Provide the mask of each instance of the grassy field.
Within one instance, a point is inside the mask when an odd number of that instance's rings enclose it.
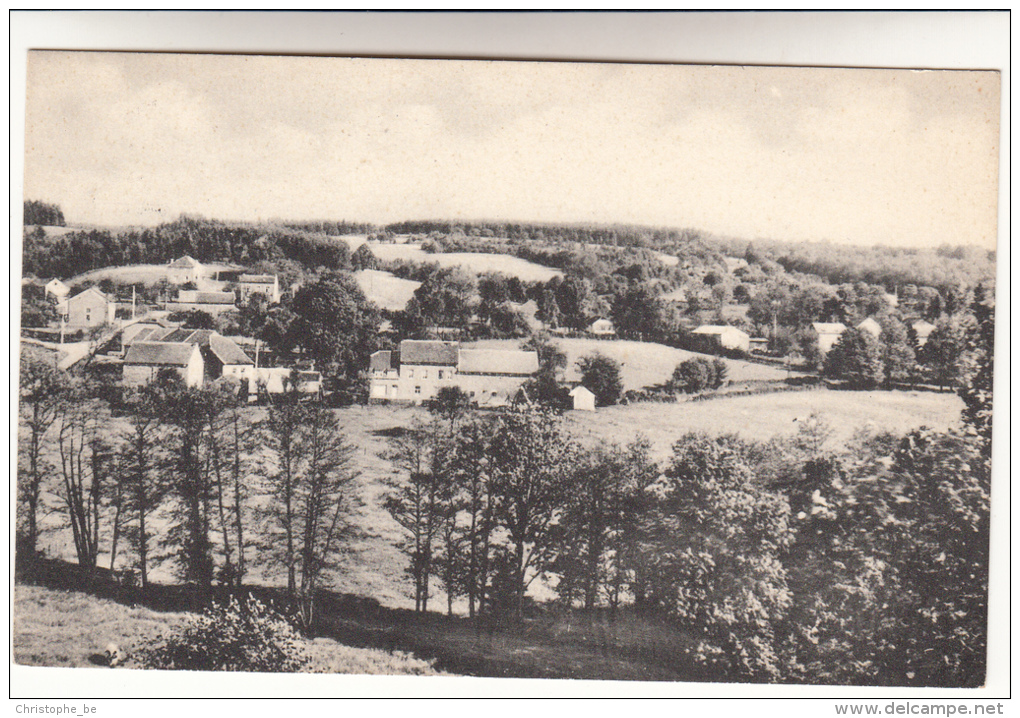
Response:
[[[621,363],[625,391],[664,383],[670,378],[677,365],[687,359],[703,355],[659,344],[628,341],[602,340],[583,338],[565,338],[554,340],[567,354],[568,365],[566,375],[568,381],[580,381],[580,375],[576,363],[581,358],[597,351]],[[724,359],[729,368],[728,379],[735,384],[751,381],[780,381],[788,377],[785,370],[750,362]],[[515,348],[520,343],[513,340],[484,340],[476,343],[479,348]]]
[[[371,244],[370,249],[378,259],[386,261],[407,260],[405,261],[435,263],[444,268],[459,266],[476,273],[492,271],[518,277],[523,281],[538,281],[545,282],[553,277],[563,275],[560,271],[524,260],[510,255],[482,253],[442,253],[432,254],[423,251],[419,244]],[[353,250],[360,243],[349,241],[348,243]]]
[[[379,308],[394,311],[403,310],[413,295],[415,290],[420,286],[420,282],[399,278],[388,272],[376,270],[364,270],[355,273],[355,278],[368,299],[375,303]]]
[[[146,265],[131,265],[119,267],[108,267],[87,272],[64,281],[69,285],[77,284],[87,280],[96,283],[106,278],[117,284],[154,284],[166,278],[166,265],[144,264]],[[237,270],[237,266],[215,263],[203,264],[202,265],[205,277],[213,277],[216,271]]]
[[[142,643],[186,621],[187,613],[156,611],[145,607],[129,606],[85,593],[29,585],[17,584],[15,588],[12,641],[15,662],[22,665],[61,667],[90,667],[110,642],[115,644],[129,655]],[[407,675],[442,675],[430,663],[403,652],[390,653],[378,649],[343,645],[330,638],[321,637],[306,641],[305,647],[311,657],[311,671],[327,673]],[[133,667],[130,660],[125,667]]]
[[[884,391],[858,392],[817,389],[805,391],[774,393],[752,396],[719,397],[710,400],[672,404],[646,403],[603,408],[594,413],[572,412],[567,415],[568,426],[582,439],[598,443],[607,442],[626,443],[640,434],[651,440],[656,458],[662,459],[670,454],[672,443],[684,433],[698,431],[714,434],[735,433],[752,440],[765,441],[775,437],[794,435],[800,423],[815,413],[834,430],[829,442],[832,449],[843,445],[859,428],[904,433],[922,426],[943,430],[959,422],[963,401],[951,393]]]

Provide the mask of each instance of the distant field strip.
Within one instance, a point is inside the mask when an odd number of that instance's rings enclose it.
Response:
[[[388,272],[376,270],[364,270],[355,273],[355,277],[366,297],[382,309],[394,311],[403,310],[421,283],[415,281],[399,278]]]
[[[512,276],[516,276],[523,281],[538,281],[545,282],[556,276],[562,276],[562,272],[511,255],[484,253],[438,253],[434,254],[423,251],[418,244],[372,244],[368,247],[378,259],[386,261],[402,260],[423,263],[434,263],[444,268],[459,266],[476,273],[497,272]],[[361,243],[348,241],[353,250]]]
[[[671,404],[647,403],[603,408],[592,414],[574,412],[568,413],[568,421],[579,437],[594,441],[628,442],[640,434],[652,441],[655,455],[660,458],[668,457],[673,442],[686,432],[697,431],[713,435],[735,433],[747,439],[765,441],[777,436],[789,436],[797,432],[801,422],[816,413],[834,430],[829,444],[834,449],[846,443],[857,430],[864,428],[901,434],[922,426],[943,430],[958,423],[963,404],[954,393],[883,391],[861,392],[818,389],[751,396],[721,397],[704,401]]]
[[[597,351],[621,363],[625,390],[638,389],[663,383],[670,379],[676,366],[687,359],[703,355],[655,343],[590,339],[584,338],[555,339],[556,344],[566,352],[568,362],[565,379],[574,383],[580,380],[580,373],[576,362],[583,357]],[[728,379],[732,383],[755,381],[779,381],[787,378],[787,370],[755,363],[728,359],[722,359],[728,366]],[[517,348],[518,344],[515,340],[483,340],[472,345],[481,348]],[[790,376],[798,376],[797,371]]]

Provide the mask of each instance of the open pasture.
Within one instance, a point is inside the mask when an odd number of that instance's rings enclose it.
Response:
[[[554,341],[567,355],[566,381],[577,382],[581,379],[577,364],[581,358],[597,351],[619,362],[622,366],[624,389],[631,390],[661,384],[669,380],[676,366],[684,360],[705,355],[654,343],[617,340],[603,340],[583,338],[562,338]],[[727,378],[734,384],[751,381],[779,381],[788,377],[785,370],[746,361],[723,359],[729,368]],[[479,348],[498,349],[518,348],[519,342],[514,340],[484,340],[473,344]]]
[[[682,402],[674,404],[646,403],[601,408],[596,413],[570,412],[567,416],[568,426],[583,440],[599,443],[606,442],[626,443],[641,435],[651,440],[655,457],[663,459],[669,456],[673,442],[684,434],[693,431],[716,435],[735,433],[746,439],[760,441],[796,434],[801,423],[815,413],[833,432],[828,444],[831,449],[839,449],[860,429],[904,433],[923,426],[943,430],[958,423],[963,405],[956,393],[877,391],[862,392],[816,389],[812,390],[729,397],[723,396],[706,401]]]
[[[363,270],[355,273],[355,278],[368,299],[382,309],[393,311],[403,310],[421,283],[397,277],[388,272],[377,270]]]
[[[108,279],[117,285],[140,284],[153,285],[167,278],[167,265],[145,264],[113,267],[107,267],[90,271],[65,280],[67,284],[72,286],[87,281],[95,283]],[[202,263],[203,273],[206,278],[213,278],[218,271],[238,271],[238,266],[219,263]]]
[[[430,253],[423,251],[419,244],[371,244],[370,249],[378,259],[386,261],[396,261],[401,260],[419,263],[434,263],[444,268],[459,266],[475,273],[497,272],[516,277],[523,281],[532,282],[536,281],[545,282],[556,276],[561,276],[562,272],[509,255],[485,253]],[[358,245],[352,244],[352,248]]]

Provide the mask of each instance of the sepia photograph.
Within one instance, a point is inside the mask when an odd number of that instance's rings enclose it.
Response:
[[[993,397],[1002,76],[995,70],[836,67],[29,49],[25,60],[24,171],[13,272],[18,272],[16,480],[13,484],[11,660],[15,666],[115,672],[125,684],[151,671],[507,679],[887,688],[983,688],[988,676]]]

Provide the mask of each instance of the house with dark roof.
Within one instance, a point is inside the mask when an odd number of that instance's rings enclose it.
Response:
[[[370,400],[420,403],[435,397],[440,389],[447,386],[456,386],[466,392],[473,402],[480,406],[501,406],[508,403],[524,383],[539,370],[537,351],[473,349],[462,348],[459,342],[406,340],[400,343],[398,352],[380,351],[371,355],[369,368]]]
[[[133,346],[142,343],[190,344],[198,347],[202,355],[205,379],[215,380],[225,376],[235,378],[241,381],[248,380],[253,385],[256,378],[254,363],[250,357],[232,340],[219,334],[213,330],[147,325],[139,327],[137,324],[125,329],[121,341],[125,351],[125,361]]]
[[[91,287],[69,298],[60,305],[64,310],[64,315],[66,326],[69,330],[88,329],[114,322],[116,307],[116,302],[109,296],[95,287]]]
[[[280,302],[281,294],[277,277],[273,275],[260,275],[242,274],[238,279],[238,289],[240,301],[245,303],[254,294],[262,294],[273,304]]]
[[[234,293],[230,291],[216,291],[180,290],[176,302],[168,302],[164,308],[172,312],[202,311],[216,317],[223,312],[233,310],[236,304],[236,298]]]
[[[202,265],[196,260],[189,256],[185,255],[168,263],[166,271],[167,281],[172,284],[185,284],[189,282],[197,282],[202,275],[203,271]]]
[[[179,375],[187,386],[201,386],[204,376],[204,362],[198,345],[181,342],[153,342],[137,341],[132,343],[124,358],[123,369],[123,385],[128,386],[139,386],[153,381],[163,369],[173,370]]]

